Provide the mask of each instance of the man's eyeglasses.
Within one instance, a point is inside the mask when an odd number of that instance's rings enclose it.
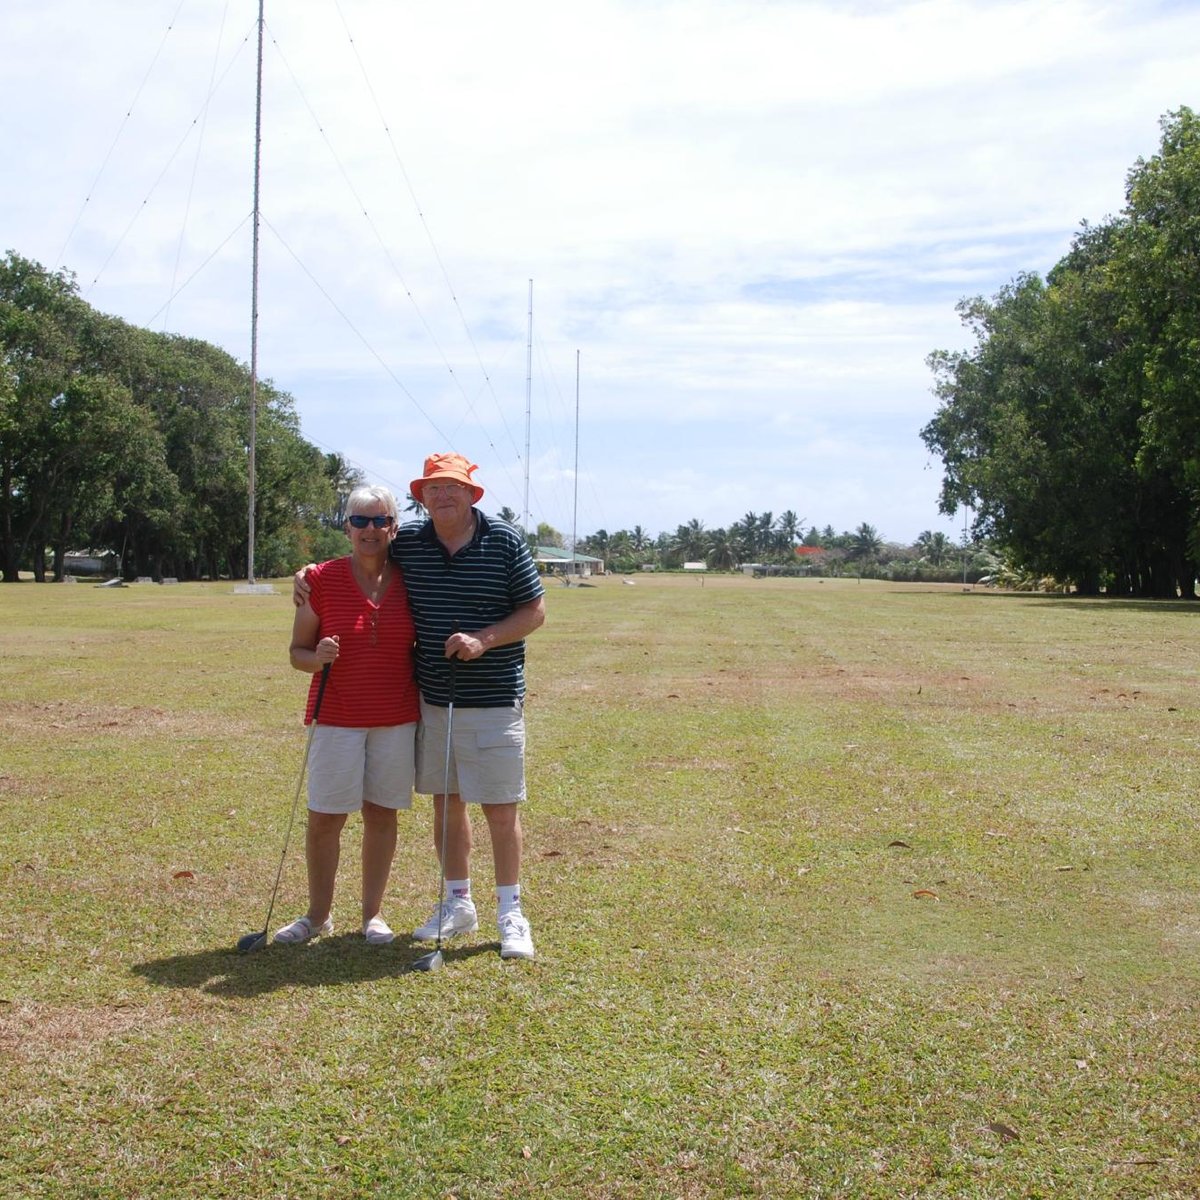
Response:
[[[364,529],[371,525],[378,529],[383,529],[391,523],[392,519],[389,515],[378,515],[370,516],[359,514],[354,514],[347,517],[351,526],[358,529]]]

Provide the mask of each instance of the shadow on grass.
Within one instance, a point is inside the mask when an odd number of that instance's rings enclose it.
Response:
[[[434,948],[430,945],[398,941],[384,947],[368,947],[356,933],[327,937],[306,945],[285,947],[269,944],[255,953],[240,954],[234,946],[151,960],[131,966],[131,972],[161,987],[199,990],[216,996],[251,997],[286,987],[332,987],[399,976],[421,977],[429,972],[412,971],[412,963]],[[498,941],[452,946],[443,945],[443,970],[480,954],[498,954]]]

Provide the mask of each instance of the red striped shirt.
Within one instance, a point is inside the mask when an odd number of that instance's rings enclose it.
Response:
[[[414,649],[415,631],[402,574],[393,563],[390,583],[378,606],[366,597],[354,577],[349,556],[320,563],[307,575],[311,584],[310,603],[319,620],[318,639],[336,635],[339,639],[339,656],[331,667],[318,721],[324,725],[364,728],[404,724],[419,720],[419,696],[415,678]],[[319,671],[312,677],[304,722],[310,724],[321,677]]]

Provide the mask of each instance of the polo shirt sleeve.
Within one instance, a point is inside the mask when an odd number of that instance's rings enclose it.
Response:
[[[510,596],[514,606],[525,604],[537,599],[543,595],[545,590],[529,549],[523,538],[518,535],[514,537],[514,551],[509,573],[510,579]]]

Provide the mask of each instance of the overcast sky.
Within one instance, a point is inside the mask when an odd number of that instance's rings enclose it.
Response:
[[[941,470],[918,437],[934,410],[927,353],[967,345],[954,306],[963,296],[994,293],[1021,271],[1047,272],[1082,224],[1120,211],[1128,168],[1156,152],[1163,114],[1200,101],[1200,3],[988,0],[973,3],[591,0],[418,3],[407,0],[266,0],[262,153],[259,372],[295,397],[304,436],[403,494],[427,452],[454,448],[479,463],[487,510],[528,511],[568,535],[641,526],[653,535],[696,517],[711,529],[767,509],[841,532],[869,522],[887,541],[910,542],[926,529],[960,533],[962,520],[937,514]],[[248,363],[257,0],[5,0],[0,9],[1,248],[74,272],[89,303],[136,324],[208,339]]]

